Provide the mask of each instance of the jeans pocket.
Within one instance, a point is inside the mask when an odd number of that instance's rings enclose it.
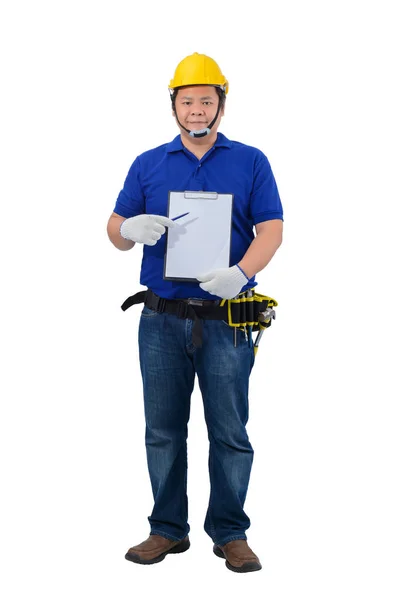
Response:
[[[142,310],[141,315],[141,317],[153,317],[158,315],[159,313],[156,311],[152,309],[151,309],[145,305]]]
[[[221,320],[224,325],[230,329],[233,330],[233,327],[229,325],[229,323],[224,320]]]

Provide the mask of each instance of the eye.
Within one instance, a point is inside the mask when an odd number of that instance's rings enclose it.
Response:
[[[183,103],[184,105],[188,105],[191,103],[188,101],[184,101]]]
[[[204,104],[209,105],[213,104],[212,103],[211,101],[205,101]]]

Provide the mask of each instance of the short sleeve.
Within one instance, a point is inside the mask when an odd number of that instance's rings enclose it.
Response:
[[[274,219],[283,219],[283,210],[276,182],[269,162],[266,156],[261,151],[255,162],[253,186],[250,199],[250,212],[253,222],[253,226],[261,222]]]
[[[140,166],[139,157],[137,157],[131,167],[125,180],[123,188],[120,192],[117,199],[114,210],[115,213],[126,218],[128,218],[145,213],[145,201],[140,180]]]

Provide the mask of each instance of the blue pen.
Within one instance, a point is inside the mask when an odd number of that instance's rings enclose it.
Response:
[[[174,221],[180,218],[189,214],[189,212],[182,214],[172,219],[172,221]]]

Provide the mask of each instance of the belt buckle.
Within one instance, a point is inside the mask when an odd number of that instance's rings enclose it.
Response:
[[[198,306],[203,306],[203,304],[204,300],[200,299],[192,298],[188,298],[187,303],[190,304]]]

